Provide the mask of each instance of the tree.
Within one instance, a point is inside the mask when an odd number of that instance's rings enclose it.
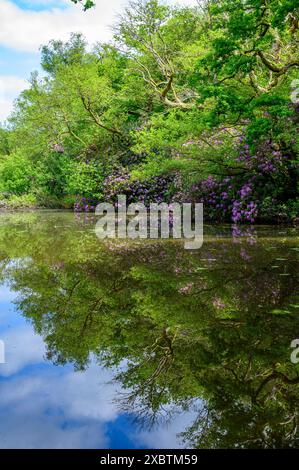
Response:
[[[72,2],[76,4],[80,3],[83,6],[84,10],[85,11],[95,6],[95,2],[91,0],[71,0]]]
[[[36,192],[55,192],[55,197],[63,197],[67,192],[82,198],[94,191],[94,199],[109,198],[111,182],[126,174],[127,188],[132,200],[136,184],[145,188],[161,178],[161,195],[152,194],[152,203],[170,197],[176,201],[199,200],[205,203],[210,220],[241,222],[294,220],[298,215],[298,203],[296,199],[298,175],[298,104],[290,101],[298,67],[298,8],[296,3],[258,0],[229,0],[200,2],[195,8],[171,7],[154,0],[138,0],[128,5],[115,28],[114,40],[108,44],[96,44],[91,51],[87,51],[85,39],[79,34],[72,34],[68,42],[52,41],[43,47],[41,63],[46,75],[42,80],[34,73],[30,88],[20,95],[10,122],[9,145],[13,151],[19,151],[48,174]],[[81,174],[89,175],[86,187],[82,183]],[[59,184],[55,184],[54,168],[58,175]]]

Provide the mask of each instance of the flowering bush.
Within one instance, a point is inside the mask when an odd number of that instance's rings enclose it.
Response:
[[[199,201],[204,203],[205,217],[211,220],[223,221],[227,220],[236,223],[253,223],[258,220],[284,219],[296,216],[296,211],[299,207],[294,202],[296,198],[296,167],[294,157],[290,149],[285,151],[278,149],[276,144],[268,140],[262,143],[254,154],[250,150],[250,146],[244,142],[244,137],[241,137],[239,151],[235,162],[241,165],[236,174],[217,179],[213,175],[192,186],[189,193],[185,198],[194,202]],[[292,211],[288,215],[288,207],[292,207]],[[288,192],[284,189],[288,187]]]
[[[75,203],[74,206],[74,211],[77,212],[94,212],[98,202],[97,199],[90,197],[79,197]]]
[[[126,195],[128,204],[138,202],[145,204],[146,207],[151,203],[171,202],[170,201],[174,186],[174,176],[168,176],[165,177],[161,176],[153,177],[147,180],[142,181],[138,180],[132,180],[129,174],[125,169],[109,176],[104,180],[103,191],[105,201],[109,202],[116,203],[118,195]]]

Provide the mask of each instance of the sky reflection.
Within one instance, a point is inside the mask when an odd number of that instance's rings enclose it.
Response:
[[[93,361],[85,372],[76,372],[71,365],[55,366],[44,359],[45,347],[42,338],[33,332],[32,328],[19,313],[15,311],[12,301],[16,295],[4,284],[0,289],[0,338],[4,340],[6,348],[6,364],[0,364],[0,448],[119,448],[156,447],[179,447],[180,444],[176,436],[179,428],[183,429],[185,424],[189,422],[188,416],[177,417],[170,426],[162,426],[153,432],[145,431],[139,432],[128,415],[120,413],[113,401],[119,392],[120,386],[113,382],[114,371],[102,368]]]

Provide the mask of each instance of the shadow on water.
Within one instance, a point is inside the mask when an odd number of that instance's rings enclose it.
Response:
[[[121,384],[123,392],[117,399],[117,407],[133,416],[141,427],[152,427],[161,420],[171,420],[174,414],[192,411],[194,420],[180,436],[186,447],[211,448],[241,447],[246,448],[264,447],[268,448],[299,447],[298,427],[299,367],[291,361],[291,341],[299,337],[298,260],[298,242],[295,229],[276,227],[206,227],[203,247],[195,252],[185,251],[180,241],[148,241],[138,242],[112,241],[100,242],[94,235],[94,219],[67,213],[37,213],[4,215],[0,216],[0,243],[1,279],[17,294],[15,305],[45,342],[48,361],[62,365],[72,363],[77,371],[88,369],[91,356],[107,368],[116,368],[114,380]]]

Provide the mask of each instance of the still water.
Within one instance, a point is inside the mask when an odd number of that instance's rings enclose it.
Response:
[[[203,248],[195,252],[185,251],[181,241],[99,241],[94,234],[94,217],[64,212],[43,211],[0,215],[0,254],[1,266],[0,309],[0,337],[5,347],[5,364],[0,364],[0,448],[152,448],[299,447],[298,415],[299,391],[299,356],[290,343],[299,336],[298,262],[299,247],[296,229],[279,227],[256,227],[206,226]]]

